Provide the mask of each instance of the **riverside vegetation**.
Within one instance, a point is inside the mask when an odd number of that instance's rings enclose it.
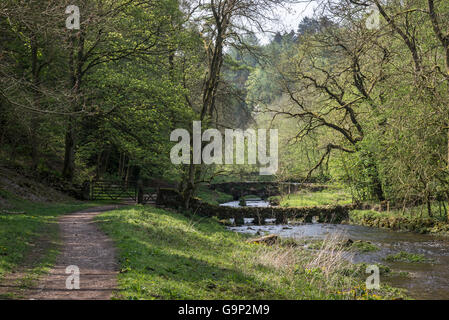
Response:
[[[370,204],[368,201],[367,207],[376,207],[376,210],[372,209],[358,209],[349,211],[349,219],[344,223],[373,227],[390,229],[396,231],[406,231],[424,234],[430,234],[449,235],[449,225],[446,214],[446,209],[438,202],[431,202],[431,212],[436,213],[430,216],[428,215],[427,205],[419,205],[397,209],[393,208],[389,209],[376,204]],[[286,195],[270,197],[269,200],[271,204],[287,208],[292,207],[335,205],[342,205],[354,203],[354,199],[348,191],[335,186],[323,191],[315,192],[304,191]],[[365,206],[363,205],[357,205],[356,207]]]

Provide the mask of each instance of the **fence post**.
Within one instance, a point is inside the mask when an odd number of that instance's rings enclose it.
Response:
[[[95,180],[91,179],[89,185],[89,189],[90,195],[89,200],[91,201],[95,200],[94,197],[94,181]]]
[[[90,200],[90,182],[86,180],[82,185],[82,199],[85,200]]]
[[[139,204],[143,204],[143,184],[142,180],[139,179],[137,183],[137,203]]]

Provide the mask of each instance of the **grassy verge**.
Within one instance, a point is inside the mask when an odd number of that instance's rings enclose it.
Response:
[[[338,190],[329,189],[319,192],[301,192],[294,194],[287,195],[283,197],[273,197],[273,199],[280,203],[280,206],[287,207],[300,207],[311,206],[334,205],[343,205],[352,203],[352,199],[351,195],[347,192],[343,190]]]
[[[7,278],[7,283],[3,283],[1,284],[6,284],[5,290],[0,290],[0,299],[22,299],[26,297],[26,293],[28,289],[33,288],[39,277],[49,272],[54,265],[59,252],[59,245],[60,245],[58,228],[56,224],[52,224],[45,228],[45,236],[38,239],[31,245],[33,252],[29,250],[25,250],[22,259],[14,264],[10,265],[7,271],[3,270],[2,276]],[[8,270],[14,272],[14,274],[8,274]],[[0,282],[3,282],[4,279],[0,278]]]
[[[29,267],[29,273],[23,281],[24,284],[36,275],[41,273],[48,269],[52,264],[57,254],[57,248],[53,245],[58,239],[57,217],[63,214],[77,211],[92,207],[102,205],[98,203],[91,202],[87,203],[80,202],[66,203],[36,203],[24,200],[16,197],[3,190],[0,190],[2,199],[8,201],[9,206],[6,213],[0,209],[0,280],[8,273],[15,271],[25,263],[32,263]],[[39,256],[37,261],[28,261],[30,255],[40,250],[42,245],[45,245],[45,249]]]
[[[120,299],[373,299],[390,298],[399,294],[397,291],[385,288],[378,292],[369,292],[362,287],[363,280],[338,271],[349,267],[334,250],[323,250],[318,253],[297,246],[279,245],[271,247],[247,243],[247,236],[228,231],[214,219],[194,217],[187,217],[178,213],[150,207],[135,206],[105,213],[95,218],[101,227],[114,241],[119,251],[119,260],[121,271],[118,279],[120,291],[116,297]]]

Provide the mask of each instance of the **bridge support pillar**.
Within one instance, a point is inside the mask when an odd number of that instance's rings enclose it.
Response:
[[[257,225],[265,225],[266,223],[265,218],[259,215],[257,215],[254,219],[254,224]]]
[[[278,212],[276,215],[276,224],[288,224],[288,218],[286,214],[282,212]]]
[[[234,218],[234,223],[237,227],[238,226],[244,225],[244,217],[239,215],[236,215]]]
[[[313,221],[313,215],[306,215],[304,218],[304,222],[307,223],[312,223]]]

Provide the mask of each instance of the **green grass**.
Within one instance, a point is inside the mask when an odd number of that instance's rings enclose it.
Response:
[[[355,279],[333,272],[326,276],[322,267],[307,267],[307,263],[314,259],[314,254],[304,248],[282,247],[271,247],[246,243],[247,236],[228,231],[214,219],[184,216],[175,212],[149,207],[136,206],[105,213],[95,218],[101,228],[114,240],[119,252],[120,273],[118,277],[119,291],[116,298],[121,299],[347,299],[348,295],[338,293],[349,291],[359,282]],[[370,298],[369,293],[363,298]]]
[[[395,218],[407,218],[407,216],[398,211],[382,212],[377,211],[373,210],[354,210],[350,211],[350,221],[356,223],[361,222],[364,220],[375,220]]]
[[[198,190],[196,196],[198,198],[205,202],[210,204],[217,205],[224,203],[233,201],[233,196],[216,190],[212,190],[210,189],[206,186],[200,186]]]
[[[54,265],[56,261],[56,259],[60,252],[58,246],[60,244],[59,233],[56,224],[46,227],[46,234],[47,240],[52,244],[45,248],[43,253],[37,260],[31,261],[32,265],[28,265],[22,271],[23,277],[16,279],[16,289],[5,294],[0,294],[0,299],[25,299],[24,291],[30,288],[33,288],[36,282],[39,278],[41,276],[48,273]],[[27,255],[30,252],[26,252]],[[17,269],[17,265],[16,267],[13,269]]]
[[[280,198],[280,206],[287,207],[300,207],[311,206],[334,205],[343,205],[352,203],[352,199],[351,195],[347,192],[343,190],[335,190],[330,189],[319,192],[301,192],[294,194],[287,195],[284,197]]]
[[[374,252],[379,250],[379,247],[367,241],[358,240],[353,242],[348,242],[346,239],[337,243],[338,248],[344,251],[352,251],[362,253]],[[310,240],[306,241],[307,247],[314,250],[320,250],[324,245],[324,240]]]
[[[9,212],[23,212],[26,214],[4,214],[0,208],[0,280],[5,274],[13,271],[23,264],[27,256],[37,244],[38,240],[44,236],[50,242],[56,242],[58,237],[57,217],[65,213],[73,212],[100,205],[100,203],[84,203],[80,202],[68,203],[35,203],[23,200],[14,196],[1,189],[0,196],[7,200],[10,206],[7,210]],[[30,276],[45,271],[54,259],[57,253],[54,248],[51,247],[44,253],[42,261],[38,261],[30,271]]]
[[[385,259],[385,261],[390,262],[398,262],[417,263],[425,263],[430,262],[432,261],[426,258],[426,257],[420,254],[415,254],[402,251],[398,253],[393,255],[388,255]]]
[[[379,247],[367,241],[355,241],[351,246],[351,250],[352,250],[363,253],[379,251]]]
[[[261,197],[256,195],[248,195],[241,197],[246,200],[257,199],[261,199]]]

